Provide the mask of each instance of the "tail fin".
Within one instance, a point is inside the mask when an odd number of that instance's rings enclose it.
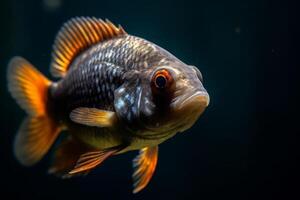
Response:
[[[20,57],[14,57],[9,63],[7,76],[8,82],[8,89],[21,108],[25,110],[29,116],[24,120],[18,131],[14,144],[14,153],[19,162],[26,166],[32,165],[38,162],[48,151],[60,132],[58,125],[47,115],[47,104],[48,88],[51,82],[45,77],[27,61]]]

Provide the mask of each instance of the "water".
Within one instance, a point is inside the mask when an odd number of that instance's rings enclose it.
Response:
[[[297,141],[299,128],[295,117],[299,91],[299,72],[295,41],[297,37],[296,25],[296,6],[278,1],[187,1],[109,1],[67,1],[61,0],[27,1],[7,0],[0,3],[1,23],[0,42],[1,46],[0,55],[1,133],[0,144],[1,172],[0,191],[11,199],[162,199],[256,199],[260,197],[265,199],[282,196],[298,195],[294,181],[299,180],[297,160],[299,156]],[[211,97],[211,104],[199,121],[189,130],[160,145],[159,161],[155,174],[147,188],[137,195],[131,194],[132,186],[131,176],[132,172],[131,161],[136,154],[135,152],[111,158],[85,178],[78,178],[63,180],[47,175],[47,167],[50,161],[49,156],[33,168],[25,168],[18,164],[12,155],[12,141],[20,123],[25,115],[8,94],[6,87],[6,64],[13,55],[21,55],[30,61],[49,78],[49,66],[52,43],[56,34],[62,23],[74,16],[92,16],[106,18],[123,26],[128,33],[145,38],[165,48],[185,62],[199,67],[204,77],[204,84]]]

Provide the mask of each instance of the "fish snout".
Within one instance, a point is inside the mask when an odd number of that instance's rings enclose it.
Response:
[[[172,117],[169,119],[172,120],[179,128],[178,127],[178,132],[182,132],[190,128],[197,120],[204,111],[209,104],[210,100],[209,94],[204,90],[198,90],[192,92],[187,95],[182,96],[176,100],[177,101],[173,103],[172,109],[173,107]]]
[[[179,103],[178,101],[178,108],[179,110],[183,109],[187,107],[190,107],[196,109],[200,107],[202,108],[206,108],[209,104],[210,100],[209,94],[205,91],[195,91],[190,94],[186,96],[183,97],[183,101],[182,99]]]

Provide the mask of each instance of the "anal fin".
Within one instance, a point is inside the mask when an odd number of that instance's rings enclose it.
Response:
[[[60,177],[65,178],[69,178],[73,176],[67,173],[71,170],[72,170],[80,156],[81,155],[91,150],[90,148],[76,140],[72,137],[70,136],[64,140],[55,150],[52,163],[48,171],[49,174],[53,174]]]
[[[99,165],[105,160],[109,157],[115,154],[124,148],[123,146],[118,146],[112,148],[101,150],[96,151],[92,151],[82,154],[78,160],[73,170],[68,173],[71,174],[71,175],[84,172],[92,169]]]

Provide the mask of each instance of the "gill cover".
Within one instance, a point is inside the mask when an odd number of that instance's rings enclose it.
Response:
[[[152,100],[152,95],[149,80],[144,76],[142,76],[143,72],[134,71],[130,71],[124,74],[124,83],[116,90],[114,94],[115,96],[114,105],[117,115],[120,120],[125,122],[129,125],[137,125],[142,123],[142,119],[149,117],[154,113],[155,106]]]

